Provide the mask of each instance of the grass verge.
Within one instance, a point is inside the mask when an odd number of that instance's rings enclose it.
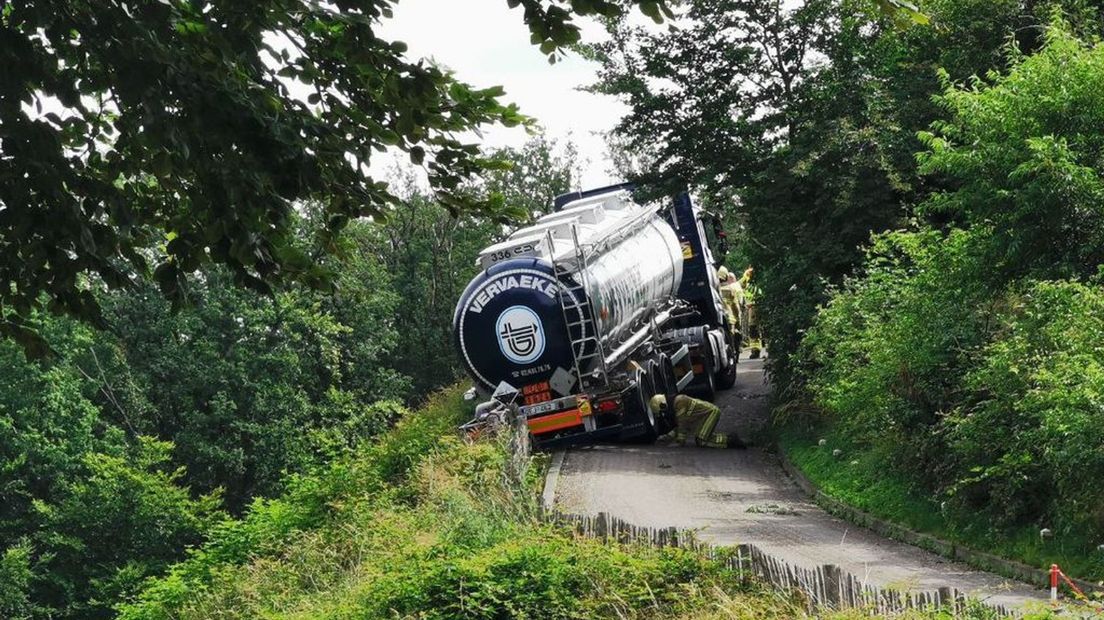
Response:
[[[596,542],[538,519],[539,468],[518,468],[510,458],[505,437],[470,442],[458,437],[454,427],[471,413],[455,388],[434,396],[422,410],[405,415],[393,429],[372,443],[308,475],[294,478],[283,498],[257,502],[244,519],[224,523],[205,545],[163,577],[149,582],[141,596],[119,607],[124,620],[379,618],[453,619],[546,618],[639,618],[705,620],[724,618],[807,618],[801,601],[740,577],[722,562],[688,550]],[[870,617],[857,611],[829,616],[837,619]],[[942,617],[935,613],[916,613],[911,618]],[[972,617],[989,617],[981,608]]]
[[[1092,542],[1075,534],[1043,541],[1036,527],[1023,527],[1013,530],[996,530],[988,519],[976,513],[947,512],[922,489],[916,488],[894,465],[894,452],[891,446],[856,445],[845,436],[826,428],[819,433],[803,433],[786,427],[780,431],[776,439],[793,464],[822,491],[833,498],[878,517],[957,544],[1043,569],[1056,562],[1067,574],[1090,581],[1104,579],[1104,557],[1094,557]],[[818,445],[822,438],[826,445]]]

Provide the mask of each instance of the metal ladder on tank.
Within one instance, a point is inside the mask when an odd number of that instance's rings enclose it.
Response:
[[[546,240],[549,251],[548,255],[560,288],[558,298],[564,322],[567,327],[576,378],[581,389],[583,376],[582,370],[590,360],[597,358],[598,366],[601,370],[603,383],[608,383],[608,373],[604,346],[597,332],[597,325],[592,304],[587,293],[589,286],[589,278],[587,257],[579,244],[577,228],[574,224],[571,228],[571,239],[575,253],[577,269],[575,273],[557,261],[551,231],[546,231]],[[579,338],[572,337],[572,329],[579,328]],[[593,342],[593,349],[587,353],[587,346]],[[573,285],[569,276],[576,275]],[[579,318],[572,321],[571,314]]]

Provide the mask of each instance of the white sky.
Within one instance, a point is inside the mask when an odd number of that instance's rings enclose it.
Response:
[[[570,54],[551,66],[536,46],[531,44],[521,9],[511,10],[505,0],[401,0],[394,5],[394,19],[383,19],[379,34],[386,39],[404,41],[408,46],[408,59],[429,58],[454,71],[457,78],[476,87],[502,86],[507,93],[501,100],[518,104],[522,113],[536,119],[544,129],[545,134],[562,142],[570,139],[578,148],[581,190],[623,181],[611,176],[611,164],[604,141],[598,133],[610,130],[628,110],[614,98],[582,92],[577,88],[596,82],[597,65]],[[491,127],[483,133],[483,143],[489,146],[519,146],[530,137],[523,128]],[[65,117],[65,109],[54,96],[40,96],[42,112],[25,103],[23,108],[32,119],[51,111]],[[575,19],[583,29],[583,41],[593,42],[607,38],[604,29],[594,21]],[[372,165],[374,173],[383,174],[395,160],[409,161],[405,158],[376,157]],[[288,84],[293,94],[306,95],[292,84]]]
[[[576,88],[595,82],[597,65],[571,55],[552,66],[530,41],[521,9],[510,10],[505,0],[402,0],[396,4],[393,19],[384,21],[380,34],[385,38],[403,41],[409,45],[409,58],[428,57],[453,70],[457,78],[478,87],[502,86],[507,91],[503,101],[518,103],[522,113],[537,118],[550,138],[570,139],[577,145],[582,163],[582,188],[598,186],[621,181],[608,175],[611,167],[603,140],[597,133],[612,128],[627,109],[613,98],[581,92]],[[524,130],[496,127],[484,133],[485,143],[491,146],[518,146],[528,138]],[[599,25],[583,22],[584,41],[596,41],[605,34]]]

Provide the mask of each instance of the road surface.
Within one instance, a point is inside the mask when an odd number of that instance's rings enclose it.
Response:
[[[718,545],[749,543],[791,564],[810,567],[834,563],[869,584],[900,589],[930,591],[946,585],[1009,607],[1044,598],[1046,592],[953,562],[935,554],[879,536],[829,515],[809,500],[784,473],[775,455],[755,447],[745,451],[708,449],[660,443],[654,446],[611,445],[572,449],[565,456],[555,489],[556,508],[564,513],[593,514],[604,512],[638,526],[698,529],[700,538]],[[754,444],[767,423],[769,389],[763,371],[762,360],[741,360],[737,385],[716,399],[723,412],[719,430],[726,432],[734,430]]]

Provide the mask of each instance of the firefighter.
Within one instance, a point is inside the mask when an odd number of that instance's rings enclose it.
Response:
[[[720,416],[720,409],[711,403],[680,394],[675,397],[674,410],[677,423],[674,438],[677,445],[684,445],[689,436],[693,435],[697,446],[714,448],[745,448],[746,446],[735,433],[724,434],[715,432]],[[660,414],[666,411],[668,401],[664,395],[660,394],[652,397],[648,403],[654,413]]]
[[[735,343],[739,343],[738,334],[742,337],[747,335],[747,326],[744,320],[746,313],[743,308],[744,304],[744,294],[743,289],[735,275],[723,266],[718,269],[717,273],[720,286],[719,288],[729,327]]]
[[[749,266],[745,271],[740,281],[743,289],[745,301],[745,312],[747,327],[746,336],[749,340],[750,352],[750,358],[754,359],[759,358],[761,353],[762,339],[756,303],[759,291],[752,281],[754,273],[753,267]]]

